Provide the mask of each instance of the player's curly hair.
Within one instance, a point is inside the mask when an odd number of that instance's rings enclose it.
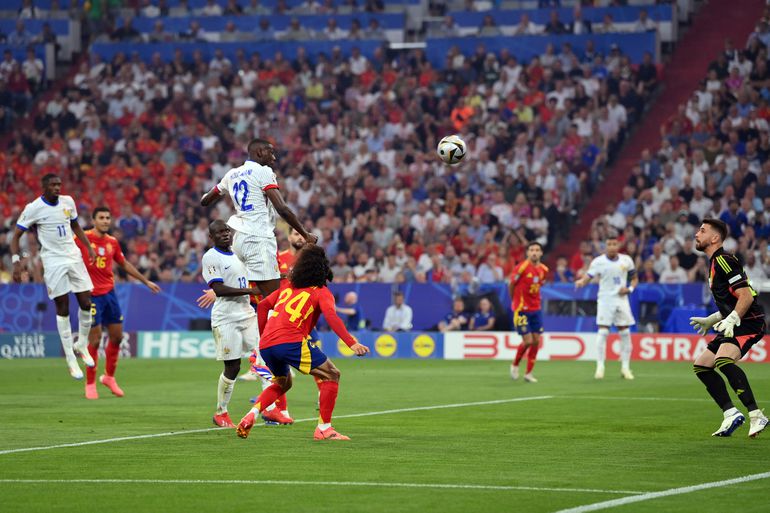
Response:
[[[294,265],[289,274],[289,280],[295,288],[318,287],[322,287],[326,285],[328,281],[333,281],[333,273],[331,270],[330,263],[323,248],[319,246],[310,244],[306,246],[298,252]]]

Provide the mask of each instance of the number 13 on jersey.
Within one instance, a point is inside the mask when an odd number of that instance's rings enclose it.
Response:
[[[306,305],[311,296],[309,292],[303,290],[295,291],[290,288],[282,290],[276,303],[272,311],[271,316],[276,317],[282,314],[289,316],[289,321],[299,327],[313,312],[315,308],[311,305]]]

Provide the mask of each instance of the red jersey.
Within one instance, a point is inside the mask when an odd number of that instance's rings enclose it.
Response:
[[[283,251],[279,251],[277,255],[277,259],[279,268],[279,273],[282,275],[287,275],[293,266],[296,258],[294,254],[292,254],[291,250],[288,249]],[[287,278],[282,278],[280,284],[280,288],[284,288],[288,286],[289,282]]]
[[[540,288],[544,283],[549,272],[548,267],[541,263],[536,265],[532,264],[528,259],[516,266],[511,276],[511,281],[514,291],[512,299],[512,311],[517,312],[524,311],[529,312],[541,310],[541,299]]]
[[[101,236],[94,230],[88,230],[85,233],[93,248],[96,254],[96,260],[91,264],[88,263],[88,256],[85,247],[78,238],[75,239],[76,243],[81,251],[86,266],[94,286],[92,293],[93,296],[100,296],[109,293],[114,287],[113,261],[122,264],[125,260],[122,250],[116,238],[107,234]]]
[[[308,338],[309,334],[316,324],[322,312],[330,327],[349,347],[357,343],[345,327],[344,323],[336,313],[336,306],[334,297],[327,287],[312,287],[296,289],[287,287],[275,291],[266,298],[259,302],[257,311],[260,336],[260,349],[286,343],[300,342]]]

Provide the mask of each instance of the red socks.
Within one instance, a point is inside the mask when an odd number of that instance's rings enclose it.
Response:
[[[98,346],[93,346],[88,343],[88,351],[95,363],[94,367],[86,367],[86,384],[94,384],[98,363]]]
[[[537,355],[539,350],[539,344],[533,344],[529,346],[527,363],[526,372],[528,375],[532,370],[535,364]]]
[[[106,365],[105,374],[108,376],[114,376],[116,368],[118,357],[120,350],[119,344],[115,344],[109,340],[105,346]]]
[[[321,384],[324,382],[321,379],[314,376],[314,379],[320,393],[321,389]]]
[[[518,366],[524,355],[524,353],[527,348],[527,346],[525,346],[523,342],[518,346],[515,358],[513,364],[516,366]]]
[[[276,400],[281,396],[285,394],[283,390],[278,384],[274,383],[263,391],[258,398],[254,406],[257,409],[261,412],[265,410],[267,407],[276,402]]]
[[[338,382],[330,381],[323,381],[318,385],[320,390],[319,406],[321,422],[325,424],[330,424],[333,410],[337,399],[339,385]]]
[[[287,401],[286,396],[287,395],[283,394],[275,401],[275,404],[278,409],[278,410],[282,412],[287,410]]]

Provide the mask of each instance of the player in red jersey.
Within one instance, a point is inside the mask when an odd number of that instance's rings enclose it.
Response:
[[[102,325],[107,327],[108,341],[105,347],[106,365],[105,374],[99,377],[100,382],[109,388],[114,395],[121,397],[125,394],[117,383],[114,377],[121,342],[123,338],[123,318],[114,288],[113,262],[117,263],[128,275],[137,279],[149,288],[155,294],[161,290],[159,286],[146,278],[126,259],[116,238],[108,234],[111,224],[111,213],[107,207],[96,207],[92,214],[94,229],[84,232],[96,254],[96,259],[89,263],[85,246],[78,239],[76,242],[82,253],[89,274],[94,286],[92,294],[92,326],[88,335],[89,344],[88,349],[95,363],[94,367],[87,368],[86,377],[85,394],[87,399],[99,399],[95,383],[95,379],[98,359],[98,350],[102,336]]]
[[[330,327],[357,356],[368,354],[369,349],[355,340],[336,313],[335,299],[325,284],[333,277],[325,251],[320,246],[310,245],[300,251],[289,276],[290,286],[274,292],[259,303],[257,314],[260,333],[260,354],[274,376],[273,384],[262,392],[254,406],[240,422],[237,428],[237,436],[247,438],[257,415],[280,396],[286,393],[293,385],[289,365],[302,372],[321,379],[320,412],[319,423],[314,433],[315,440],[350,440],[347,436],[337,433],[331,425],[331,419],[337,396],[340,372],[321,350],[309,342],[308,336],[323,312]]]
[[[533,383],[538,382],[532,374],[540,344],[540,337],[543,332],[540,289],[546,280],[549,270],[541,261],[543,254],[543,246],[537,242],[530,242],[527,247],[527,259],[515,267],[510,279],[509,290],[512,301],[512,309],[514,313],[514,323],[522,339],[511,367],[511,376],[514,380],[518,379],[519,374],[518,365],[526,352],[527,356],[527,363],[525,381]]]

